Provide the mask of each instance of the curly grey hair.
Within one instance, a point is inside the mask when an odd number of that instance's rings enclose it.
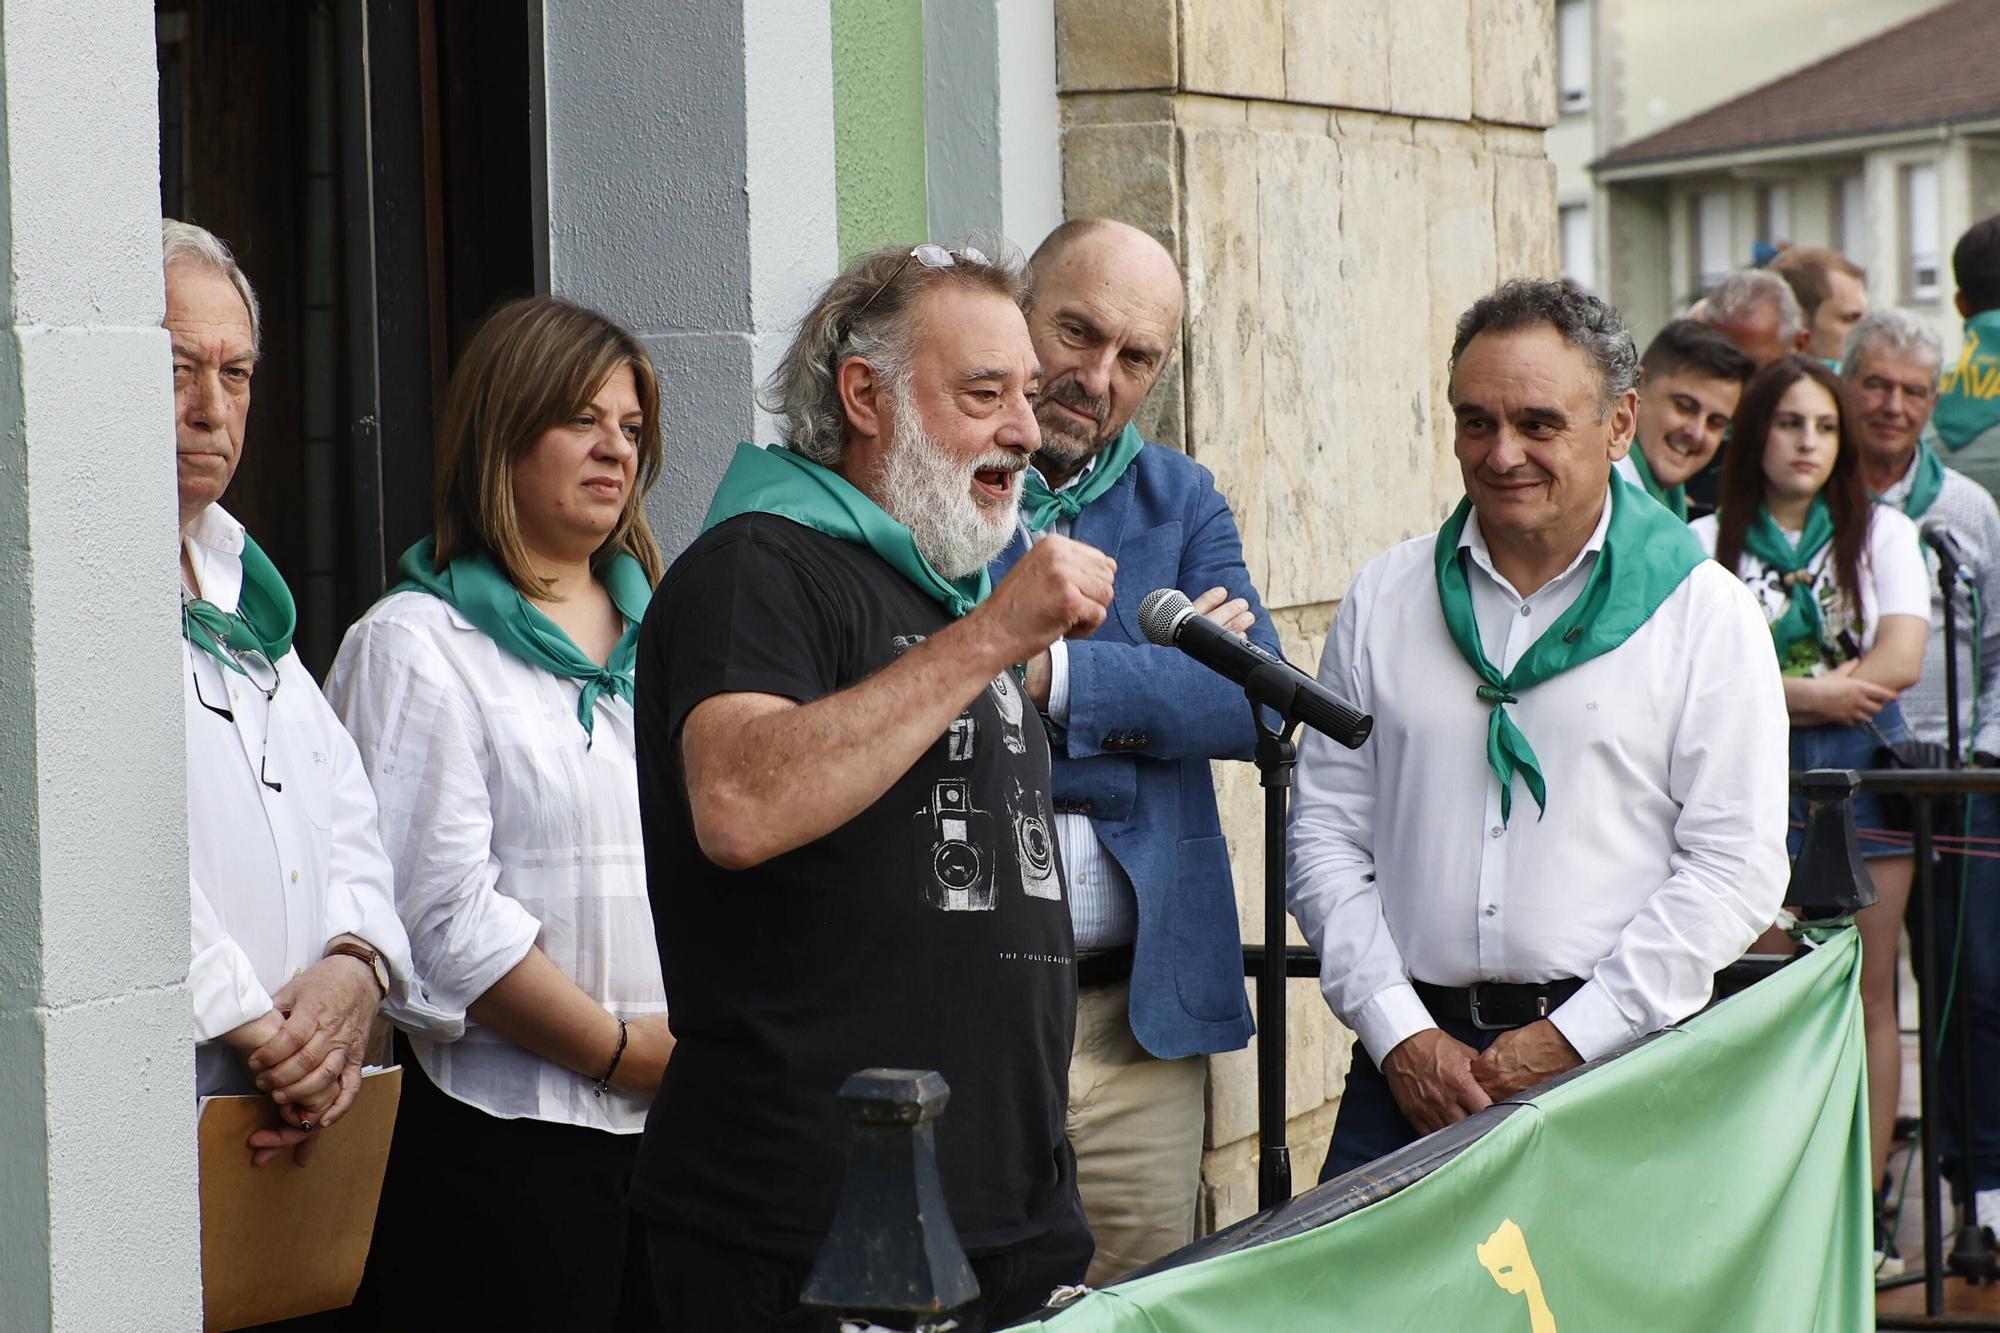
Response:
[[[167,217],[162,223],[163,271],[177,263],[193,264],[228,279],[242,299],[248,311],[253,350],[261,350],[261,310],[252,286],[226,243],[205,228]]]
[[[1881,350],[1905,359],[1929,365],[1934,387],[1941,372],[1943,353],[1941,339],[1929,324],[1914,314],[1896,307],[1885,307],[1869,311],[1850,331],[1843,346],[1841,377],[1849,382],[1857,378],[1863,353]]]
[[[850,358],[861,358],[899,390],[907,387],[909,371],[918,336],[917,297],[934,286],[957,285],[1001,295],[1025,311],[1029,296],[1028,280],[1018,260],[1008,256],[982,263],[955,249],[953,266],[933,269],[913,260],[910,246],[891,246],[861,256],[827,286],[801,322],[790,346],[764,385],[759,402],[781,421],[783,443],[807,458],[826,466],[838,463],[846,445],[848,423],[838,389],[838,368]]]
[[[1705,296],[1702,305],[1705,315],[1703,321],[1713,326],[1739,325],[1748,322],[1763,308],[1774,307],[1777,314],[1777,336],[1782,342],[1791,343],[1806,326],[1804,312],[1790,284],[1776,273],[1759,269],[1734,271],[1723,277]]]
[[[1517,332],[1545,325],[1552,326],[1567,343],[1584,351],[1600,373],[1602,384],[1600,417],[1609,413],[1623,395],[1637,387],[1640,362],[1634,341],[1616,310],[1600,298],[1565,280],[1512,279],[1474,303],[1459,319],[1449,361],[1454,369],[1468,344],[1479,334]]]

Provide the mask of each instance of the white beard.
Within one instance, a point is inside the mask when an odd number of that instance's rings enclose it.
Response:
[[[1021,490],[1018,477],[1025,460],[1003,451],[969,463],[954,458],[923,430],[906,383],[894,387],[897,426],[881,468],[882,509],[911,530],[918,550],[940,576],[951,581],[976,573],[1002,551],[1016,530]],[[973,495],[973,473],[989,467],[1013,472],[1017,479],[1005,503]]]

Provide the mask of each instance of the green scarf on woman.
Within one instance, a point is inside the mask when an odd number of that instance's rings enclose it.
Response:
[[[912,532],[839,474],[783,446],[764,447],[740,444],[719,486],[703,524],[704,533],[733,517],[752,512],[776,515],[840,540],[866,546],[922,591],[940,602],[954,618],[965,616],[991,593],[991,578],[987,569],[952,581],[937,573],[918,549]]]
[[[1041,532],[1059,519],[1075,520],[1084,507],[1112,489],[1144,448],[1144,439],[1130,422],[1097,458],[1091,472],[1081,483],[1062,490],[1051,490],[1042,476],[1031,467],[1024,474],[1021,510],[1024,523],[1031,531]]]
[[[1764,565],[1784,576],[1790,602],[1784,614],[1770,625],[1782,675],[1805,676],[1825,660],[1822,612],[1813,590],[1812,564],[1833,540],[1834,527],[1823,495],[1815,495],[1808,509],[1804,529],[1796,543],[1776,525],[1766,506],[1760,504],[1744,536],[1744,550]]]
[[[515,658],[560,677],[583,682],[576,715],[588,738],[594,736],[594,711],[598,699],[608,692],[631,703],[634,696],[634,675],[639,627],[653,593],[642,564],[628,553],[615,554],[594,571],[628,626],[603,665],[593,660],[554,622],[532,605],[484,551],[457,557],[441,570],[435,566],[435,537],[426,537],[403,553],[396,568],[403,578],[390,592],[423,591],[443,600]]]
[[[1543,814],[1547,805],[1546,777],[1533,748],[1505,708],[1524,691],[1621,646],[1707,557],[1696,537],[1661,506],[1641,500],[1641,492],[1613,472],[1607,500],[1613,509],[1603,546],[1578,598],[1524,653],[1504,677],[1484,653],[1465,569],[1469,555],[1459,542],[1473,507],[1464,500],[1438,533],[1433,549],[1442,616],[1455,646],[1482,681],[1475,694],[1490,706],[1487,751],[1488,766],[1499,782],[1503,825],[1511,818],[1511,785],[1518,774]]]
[[[183,636],[228,669],[247,676],[236,654],[250,650],[261,654],[274,666],[290,651],[296,628],[296,605],[287,585],[262,548],[245,531],[241,558],[242,581],[237,610],[230,613],[201,598],[184,597],[182,607]]]

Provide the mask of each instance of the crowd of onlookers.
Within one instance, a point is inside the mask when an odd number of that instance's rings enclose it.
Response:
[[[1145,633],[1136,608],[1153,588],[1178,588],[1226,630],[1279,650],[1213,475],[1132,426],[1176,343],[1183,283],[1167,250],[1133,227],[1098,219],[1058,227],[1024,266],[930,244],[863,255],[823,290],[764,390],[783,443],[738,449],[696,541],[669,564],[647,523],[644,496],[664,475],[661,384],[643,343],[601,315],[549,296],[494,310],[454,367],[436,429],[435,525],[345,639],[321,689],[290,649],[297,613],[282,573],[219,504],[242,452],[262,332],[255,291],[221,240],[169,221],[164,254],[176,400],[199,1091],[264,1093],[276,1110],[249,1150],[304,1163],[355,1102],[377,1017],[391,1021],[405,1081],[354,1327],[818,1328],[798,1297],[832,1215],[847,1153],[839,1081],[868,1065],[942,1070],[953,1092],[936,1144],[950,1209],[982,1290],[963,1327],[1021,1317],[1065,1284],[1109,1282],[1194,1238],[1208,1056],[1250,1040],[1234,895],[1209,761],[1249,758],[1258,735],[1239,688]],[[1981,481],[2000,476],[2000,216],[1973,227],[1954,255],[1965,341],[1953,366],[1923,319],[1868,303],[1865,273],[1834,252],[1796,248],[1723,280],[1640,351],[1612,309],[1567,283],[1512,281],[1466,311],[1450,350],[1451,408],[1467,498],[1442,529],[1371,562],[1341,603],[1319,678],[1378,719],[1360,750],[1306,737],[1290,834],[1290,908],[1320,953],[1325,998],[1360,1040],[1323,1174],[1329,1178],[1692,1012],[1746,947],[1784,951],[1785,769],[2000,759],[2000,509]],[[1939,921],[1972,1027],[1973,1126],[1942,1125],[1948,1157],[1968,1153],[1980,1222],[2000,1216],[2000,873],[1979,849],[2000,827],[1985,798],[1963,802]],[[1914,867],[1898,813],[1865,791],[1855,809],[1878,902],[1860,913],[1875,1178],[1889,1155],[1900,1069],[1893,970]],[[1944,616],[1958,620],[1958,698],[1946,700]]]

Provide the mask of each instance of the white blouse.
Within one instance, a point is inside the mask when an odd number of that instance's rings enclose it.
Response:
[[[397,906],[410,937],[413,957],[431,1005],[458,1020],[441,1033],[410,1035],[424,1072],[446,1093],[503,1118],[532,1118],[626,1133],[642,1130],[648,1102],[616,1091],[595,1096],[595,1080],[542,1059],[465,1019],[465,1010],[539,944],[557,967],[612,1013],[631,1021],[667,1011],[644,871],[632,707],[608,692],[597,702],[592,742],[576,718],[581,685],[515,658],[446,603],[426,593],[404,592],[380,601],[348,631],[327,682],[326,694],[356,740],[376,793],[382,841],[395,868]]]

